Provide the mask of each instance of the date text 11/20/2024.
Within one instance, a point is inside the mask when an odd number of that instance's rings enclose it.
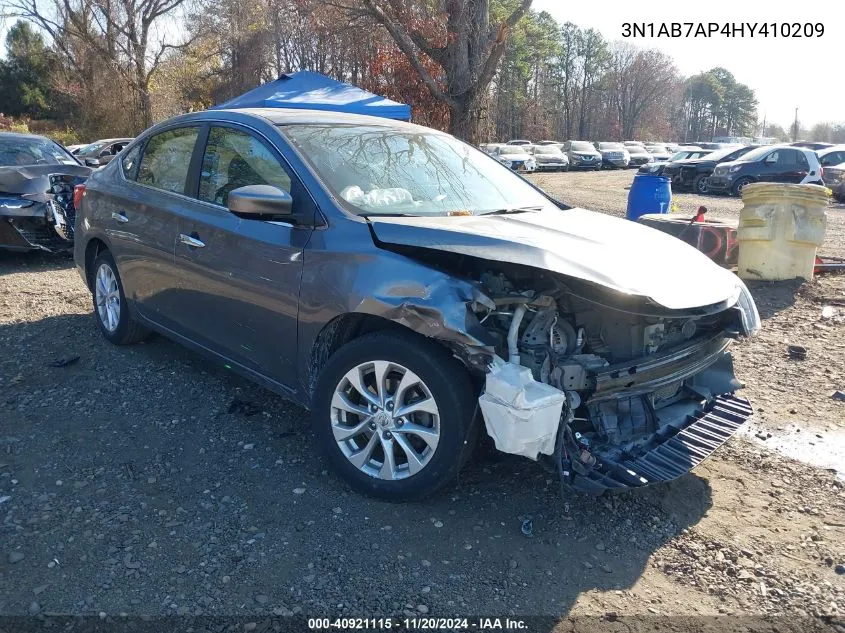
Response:
[[[482,617],[470,618],[456,617],[452,618],[419,616],[420,617],[396,617],[374,618],[354,617],[334,618],[324,617],[308,618],[307,623],[308,629],[315,631],[328,630],[428,630],[438,631],[443,630],[477,630],[481,631],[490,630],[512,631],[527,630],[528,626],[524,620],[504,617]]]
[[[711,23],[679,22],[655,23],[631,23],[627,22],[622,24],[622,38],[684,38],[697,37],[710,38],[725,37],[802,38],[823,37],[825,30],[824,23],[774,22],[753,23],[745,22]]]

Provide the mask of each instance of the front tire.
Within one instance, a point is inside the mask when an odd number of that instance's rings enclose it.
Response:
[[[389,331],[372,333],[351,341],[335,353],[321,370],[314,394],[312,421],[319,448],[337,474],[358,492],[389,501],[417,500],[433,494],[453,480],[468,457],[474,444],[473,417],[477,395],[466,369],[444,349],[413,334]]]
[[[753,182],[751,178],[747,177],[742,177],[735,182],[732,188],[732,194],[737,197],[741,197],[743,188]]]
[[[117,345],[127,345],[141,341],[148,335],[148,331],[135,321],[129,311],[117,267],[109,251],[105,250],[98,255],[94,263],[92,295],[95,319],[104,337],[110,342]]]
[[[709,192],[709,175],[705,174],[701,174],[695,177],[693,184],[693,189],[696,194],[703,195],[707,195]]]

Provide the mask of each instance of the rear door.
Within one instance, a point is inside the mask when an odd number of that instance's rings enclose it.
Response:
[[[251,128],[215,122],[205,129],[200,140],[201,152],[192,188],[193,202],[180,208],[175,253],[180,276],[176,304],[176,330],[201,346],[211,350],[244,367],[268,377],[281,386],[293,386],[295,379],[298,303],[304,248],[313,230],[315,209],[310,197],[279,153],[267,139]],[[269,184],[292,194],[297,221],[293,223],[240,218],[227,209],[228,194],[234,189],[251,184]]]
[[[143,316],[167,326],[172,318],[172,289],[175,284],[174,251],[179,207],[186,202],[185,191],[189,165],[200,130],[199,125],[174,127],[151,136],[144,144],[134,147],[122,160],[121,168],[122,176],[115,179],[115,184],[94,192],[96,203],[90,204],[98,225],[103,227],[119,270],[126,296]]]
[[[809,163],[804,153],[795,149],[780,149],[777,153],[777,160],[775,164],[775,182],[789,183],[796,184],[800,183],[809,175],[810,169]]]

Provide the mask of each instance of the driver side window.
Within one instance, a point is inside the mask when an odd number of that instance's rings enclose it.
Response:
[[[203,159],[199,185],[199,200],[226,207],[229,193],[236,188],[251,185],[272,185],[290,194],[292,181],[279,161],[266,145],[250,134],[240,130],[224,127],[211,127]]]

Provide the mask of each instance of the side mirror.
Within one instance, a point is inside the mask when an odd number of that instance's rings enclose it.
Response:
[[[85,158],[84,160],[84,164],[89,167],[93,167],[95,168],[100,166],[100,160],[99,160],[95,158]]]
[[[248,185],[232,190],[228,195],[227,202],[229,211],[240,217],[251,219],[267,220],[289,218],[292,214],[292,207],[293,201],[290,194],[270,185]]]
[[[108,154],[101,156],[99,159],[99,163],[101,166],[110,163],[115,157],[116,156],[109,154]]]
[[[770,164],[774,164],[777,160],[777,156],[773,154],[770,155],[765,158],[765,163]]]

